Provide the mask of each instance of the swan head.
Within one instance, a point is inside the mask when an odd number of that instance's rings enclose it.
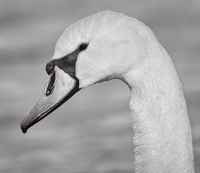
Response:
[[[141,43],[136,40],[140,30],[138,25],[142,25],[138,21],[125,15],[109,11],[104,11],[88,17],[72,25],[66,29],[57,42],[54,54],[51,60],[46,64],[46,70],[49,76],[43,94],[35,106],[24,119],[21,124],[21,128],[24,133],[26,133],[27,129],[48,115],[71,97],[78,91],[93,84],[107,80],[110,80],[116,78],[123,80],[124,76],[131,68],[137,69],[140,65],[141,60],[137,57],[143,51],[139,48]]]

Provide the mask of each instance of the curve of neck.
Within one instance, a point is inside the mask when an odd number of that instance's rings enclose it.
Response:
[[[156,54],[151,57],[151,61],[147,62],[141,70],[130,70],[124,77],[125,82],[128,84],[131,90],[131,98],[129,107],[132,112],[132,117],[133,123],[132,125],[134,133],[133,141],[135,148],[134,150],[135,154],[134,164],[135,162],[135,172],[138,173],[188,173],[194,172],[193,163],[193,149],[192,144],[191,129],[187,111],[186,104],[182,90],[181,84],[178,77],[172,62],[170,58],[163,48],[161,46],[159,53],[157,50]]]

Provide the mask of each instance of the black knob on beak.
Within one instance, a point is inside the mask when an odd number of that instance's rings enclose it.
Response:
[[[46,67],[46,71],[49,76],[54,70],[54,66],[55,66],[53,62],[54,61],[51,61],[47,63]]]

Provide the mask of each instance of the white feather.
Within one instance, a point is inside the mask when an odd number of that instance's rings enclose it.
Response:
[[[88,48],[78,56],[76,64],[76,77],[79,79],[80,87],[84,88],[97,82],[117,78],[125,82],[130,88],[131,92],[130,109],[132,112],[134,137],[133,140],[135,148],[135,171],[138,173],[194,173],[193,160],[193,149],[192,144],[191,129],[184,97],[181,84],[170,57],[165,50],[157,40],[153,33],[146,25],[139,21],[123,14],[110,11],[103,11],[82,20],[72,25],[64,31],[57,43],[53,59],[60,58],[68,54],[76,49],[78,45],[85,42],[89,43]]]

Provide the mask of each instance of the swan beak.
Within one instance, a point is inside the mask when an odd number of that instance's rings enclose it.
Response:
[[[47,83],[43,93],[42,95],[36,104],[30,112],[23,120],[21,124],[21,128],[23,133],[26,133],[29,128],[44,118],[60,106],[69,99],[78,91],[79,91],[79,82],[78,80],[73,78],[62,70],[60,70],[52,73]]]

